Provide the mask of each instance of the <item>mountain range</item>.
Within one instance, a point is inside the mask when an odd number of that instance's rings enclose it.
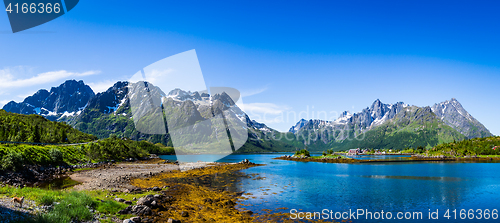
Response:
[[[165,93],[150,84],[148,94],[157,95],[165,108],[165,117],[170,127],[176,125],[181,128],[187,124],[195,125],[209,119],[216,113],[233,106],[235,117],[229,117],[228,121],[242,121],[248,130],[248,140],[238,152],[266,152],[293,151],[306,145],[313,151],[322,151],[328,149],[341,150],[358,147],[399,149],[418,146],[431,147],[439,143],[469,138],[484,137],[492,135],[483,125],[468,113],[456,99],[435,104],[431,107],[418,107],[398,102],[394,104],[384,104],[378,99],[370,106],[357,113],[344,112],[335,121],[317,120],[301,120],[286,133],[280,132],[253,120],[236,106],[229,95],[224,92],[211,95],[205,92],[188,92],[178,89]],[[82,132],[92,134],[100,138],[106,138],[111,136],[126,137],[136,140],[145,140],[172,146],[170,134],[149,134],[137,130],[134,121],[136,117],[132,111],[142,106],[134,106],[134,101],[143,101],[144,85],[148,86],[147,82],[140,85],[124,82],[117,82],[106,91],[96,94],[82,81],[69,80],[49,91],[42,89],[18,103],[11,101],[2,108],[8,112],[23,114],[38,114],[48,119],[66,122]],[[176,117],[169,117],[169,109],[179,109],[183,112],[176,110]],[[129,94],[130,89],[143,93]],[[218,138],[216,134],[208,137]]]
[[[492,136],[490,132],[478,121],[467,112],[456,99],[452,98],[451,100],[435,104],[431,107],[425,107],[411,106],[402,102],[398,102],[394,104],[385,104],[376,99],[371,106],[364,109],[360,112],[352,114],[346,111],[341,114],[339,118],[333,121],[317,120],[301,120],[294,126],[290,128],[289,132],[294,134],[295,138],[302,141],[310,147],[325,149],[325,148],[344,149],[360,147],[399,149],[409,147],[416,148],[420,146],[430,148],[440,143],[473,138]]]
[[[95,96],[95,94],[91,88],[82,81],[68,80],[59,86],[51,88],[50,92],[44,89],[41,89],[31,96],[29,96],[19,103],[12,101],[4,105],[3,109],[9,112],[21,114],[38,114],[43,116],[50,120],[56,120],[64,116],[72,116],[81,112],[85,107],[89,100]]]
[[[140,89],[134,94],[129,94],[129,89],[139,85],[126,82],[118,82],[102,93],[95,94],[89,86],[85,85],[82,81],[68,80],[59,86],[52,88],[50,92],[41,90],[19,103],[11,101],[2,108],[8,112],[23,114],[37,114],[52,120],[66,122],[80,131],[102,138],[106,138],[111,136],[126,137],[135,140],[144,140],[169,146],[173,145],[169,134],[149,134],[137,130],[134,122],[131,102],[131,97],[144,96],[145,89]],[[153,88],[153,93],[164,98],[163,104],[166,109],[178,107],[184,109],[180,116],[170,118],[169,126],[176,126],[181,127],[185,124],[192,124],[209,119],[213,112],[217,110],[223,110],[234,103],[230,97],[224,92],[211,96],[207,93],[187,92],[180,89],[176,89],[166,94],[157,88],[151,86],[148,90]],[[262,124],[250,119],[245,113],[236,107],[237,119],[242,120],[248,130],[248,141],[237,152],[277,152],[295,150],[292,146],[276,140],[262,140],[269,132],[278,132]],[[141,98],[132,100],[133,101],[146,101]],[[167,109],[165,113],[168,119],[168,113]],[[71,99],[70,95],[77,96]]]

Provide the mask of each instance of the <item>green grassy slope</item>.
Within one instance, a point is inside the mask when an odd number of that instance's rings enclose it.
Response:
[[[46,165],[51,164],[55,165],[70,164],[92,161],[117,160],[128,158],[136,158],[148,156],[150,153],[159,154],[174,154],[173,148],[164,146],[160,144],[155,145],[149,142],[121,139],[112,134],[112,137],[93,142],[98,137],[78,131],[65,123],[50,121],[39,115],[24,115],[6,112],[0,109],[0,141],[28,142],[29,143],[47,143],[50,145],[16,144],[0,144],[0,169],[9,169],[16,170],[22,168],[22,164],[29,164]],[[79,145],[56,145],[59,144],[82,143],[83,142],[91,142],[91,143]]]
[[[452,141],[454,142],[440,144],[429,150],[430,155],[451,155],[455,156],[478,155],[500,155],[500,136],[492,136],[489,137],[469,139],[458,142]]]
[[[64,123],[50,121],[39,115],[24,115],[7,112],[4,110],[0,110],[0,141],[28,142],[43,143],[76,143],[92,141],[98,139],[95,136],[81,132]]]

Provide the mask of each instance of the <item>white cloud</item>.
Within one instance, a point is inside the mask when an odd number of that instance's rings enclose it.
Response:
[[[288,106],[284,106],[278,105],[271,103],[248,103],[250,104],[245,104],[241,107],[247,114],[250,118],[259,122],[268,124],[279,123],[283,123],[284,119],[284,114],[287,110],[291,110]]]
[[[278,117],[262,119],[257,120],[255,121],[260,122],[266,124],[266,125],[278,123],[283,123],[283,119],[282,116],[278,116]]]
[[[9,102],[11,101],[9,100],[1,100],[0,103],[0,109],[2,107]]]
[[[7,68],[7,69],[0,70],[0,88],[12,88],[33,86],[48,83],[54,82],[62,79],[66,79],[72,77],[80,77],[98,74],[101,72],[99,71],[88,71],[80,73],[76,72],[69,72],[65,70],[56,71],[52,71],[38,74],[32,77],[24,79],[16,79],[13,74],[12,70]]]
[[[109,80],[105,80],[105,81],[89,83],[88,84],[96,94],[100,92],[104,92],[105,91],[111,87],[118,81]]]
[[[27,93],[25,92],[21,94],[17,95],[17,97],[23,100],[27,97],[30,96],[31,96],[36,93],[36,91],[34,92]]]
[[[153,84],[158,84],[159,81],[163,81],[168,80],[171,75],[174,71],[174,70],[170,68],[168,69],[161,70],[155,69],[153,69],[146,74],[146,78],[145,81],[146,81]]]
[[[263,114],[278,115],[289,109],[287,106],[281,106],[271,103],[248,103],[243,105],[243,110],[247,113],[258,113]]]
[[[264,88],[256,89],[252,89],[245,91],[241,92],[241,97],[247,97],[259,94],[267,90],[269,88],[267,87],[262,87]]]

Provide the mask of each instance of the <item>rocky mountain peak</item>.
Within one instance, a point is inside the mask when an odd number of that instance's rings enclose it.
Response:
[[[344,111],[344,113],[343,111],[339,117],[339,119],[342,118],[348,117],[352,117],[352,114],[348,111]]]
[[[39,90],[34,94],[32,96],[28,96],[23,102],[28,103],[32,105],[37,107],[41,107],[43,103],[43,100],[47,98],[50,94],[47,90],[43,89]]]
[[[376,99],[372,104],[370,108],[373,110],[374,108],[381,107],[383,103],[378,99]]]
[[[199,92],[195,92],[185,91],[181,89],[177,88],[175,89],[170,91],[167,95],[167,97],[171,98],[177,101],[184,101],[188,100],[195,101],[201,101],[202,99],[202,97]]]
[[[492,135],[489,130],[465,110],[461,104],[456,98],[452,98],[451,100],[447,100],[443,102],[434,104],[431,108],[432,112],[436,114],[438,118],[439,118],[447,124],[464,135],[468,138],[484,137]]]
[[[233,105],[235,105],[235,103],[231,97],[225,92],[221,92],[223,93],[213,95],[212,99],[213,101],[218,100],[220,100],[225,106],[229,107]]]
[[[291,127],[289,130],[289,132],[291,132],[295,134],[296,133],[303,127],[308,123],[308,121],[304,119],[302,119],[298,121],[296,125]]]
[[[374,102],[369,109],[371,116],[374,120],[383,117],[388,110],[389,110],[389,106],[388,105],[383,103],[378,99],[374,101]]]
[[[82,81],[68,80],[59,86],[55,88],[51,88],[50,94],[47,98],[43,106],[45,108],[56,113],[75,112],[81,110],[87,103],[89,99],[95,96],[95,94],[91,88]]]
[[[91,88],[82,81],[68,80],[57,87],[52,87],[50,92],[44,89],[41,89],[31,96],[25,98],[23,102],[19,103],[11,101],[2,108],[9,112],[13,112],[23,114],[37,114],[42,115],[52,120],[57,119],[63,115],[73,115],[83,109],[91,98],[95,96],[95,94]]]

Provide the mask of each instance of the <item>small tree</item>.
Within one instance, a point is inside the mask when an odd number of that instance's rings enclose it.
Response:
[[[38,126],[39,125],[35,125],[35,126],[33,130],[33,137],[32,135],[33,142],[38,143],[42,142],[41,141],[41,137],[40,130]]]
[[[425,149],[421,146],[420,145],[417,149],[417,152],[420,153],[424,153]]]
[[[53,163],[62,163],[63,161],[63,153],[58,149],[53,148],[49,150],[49,156],[50,156]]]
[[[61,137],[61,142],[68,142],[66,130],[65,132],[65,129],[61,129],[60,133]]]

